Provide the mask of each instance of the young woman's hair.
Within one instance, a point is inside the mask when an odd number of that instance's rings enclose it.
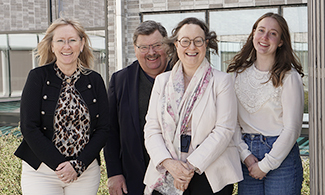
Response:
[[[254,32],[256,29],[260,21],[267,17],[274,18],[278,23],[281,29],[281,40],[283,41],[283,45],[277,48],[275,58],[275,62],[270,71],[271,75],[270,74],[270,79],[275,87],[281,86],[284,77],[287,71],[290,71],[292,67],[298,71],[302,78],[304,76],[303,72],[302,67],[297,56],[293,51],[291,44],[291,40],[288,26],[286,21],[281,15],[270,12],[265,14],[258,19],[253,26],[252,31],[249,36],[245,44],[242,48],[240,52],[234,56],[229,65],[226,72],[232,72],[239,73],[243,72],[246,68],[250,67],[256,60],[256,49],[254,48],[253,41]]]
[[[167,51],[168,56],[171,57],[170,63],[172,67],[179,59],[178,54],[177,56],[176,48],[174,44],[178,39],[178,35],[179,31],[184,25],[189,24],[194,24],[200,26],[203,31],[204,31],[205,37],[202,37],[207,41],[207,49],[211,48],[213,51],[213,53],[217,54],[218,52],[218,42],[216,33],[213,31],[210,32],[209,29],[206,24],[202,21],[198,19],[193,17],[188,17],[190,18],[185,18],[185,19],[178,23],[177,27],[172,30],[172,36],[168,39],[166,39],[166,44],[170,47]]]
[[[71,25],[77,31],[80,38],[85,40],[85,43],[82,51],[79,55],[79,60],[77,60],[81,63],[78,63],[79,68],[84,69],[91,69],[93,66],[94,62],[94,58],[88,35],[86,33],[84,28],[77,20],[64,18],[59,18],[52,23],[47,30],[44,37],[40,42],[35,50],[35,55],[38,60],[39,65],[41,66],[47,64],[56,60],[56,58],[52,50],[52,43],[55,29],[60,26],[67,25]]]

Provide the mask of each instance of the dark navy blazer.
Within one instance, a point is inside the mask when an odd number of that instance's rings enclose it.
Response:
[[[131,65],[113,74],[110,81],[108,89],[109,109],[109,121],[110,125],[108,141],[104,149],[105,158],[108,177],[109,177],[121,174],[125,177],[128,190],[128,195],[139,195],[143,194],[145,185],[143,183],[144,176],[146,169],[143,147],[143,135],[140,128],[139,116],[138,93],[140,66],[138,61],[134,61]]]
[[[23,141],[14,154],[25,161],[36,170],[42,162],[49,166],[53,171],[61,163],[67,160],[59,151],[52,142],[54,114],[61,88],[62,80],[56,74],[53,63],[36,68],[30,71],[24,88],[22,93],[20,113],[21,123],[21,131],[23,135]],[[108,133],[108,109],[108,100],[105,86],[101,76],[92,70],[91,73],[87,75],[82,74],[75,84],[76,89],[79,91],[89,110],[91,119],[90,140],[78,157],[77,159],[82,161],[87,167],[96,157],[100,163],[99,153],[107,141]]]

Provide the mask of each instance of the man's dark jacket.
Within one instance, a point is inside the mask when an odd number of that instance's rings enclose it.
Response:
[[[131,65],[113,74],[110,81],[108,90],[109,108],[109,121],[110,127],[109,138],[104,150],[108,177],[110,177],[121,174],[125,177],[128,191],[128,195],[139,195],[143,194],[144,188],[143,180],[146,169],[146,165],[144,156],[143,141],[143,129],[140,129],[139,114],[139,95],[138,91],[139,85],[139,75],[141,70],[138,61],[134,61]]]

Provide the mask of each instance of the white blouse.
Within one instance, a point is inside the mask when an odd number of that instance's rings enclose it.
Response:
[[[301,132],[302,124],[304,101],[304,97],[303,86],[301,77],[295,69],[287,72],[283,81],[283,85],[276,88],[273,85],[271,80],[268,81],[269,77],[269,72],[260,71],[253,65],[243,72],[237,75],[235,79],[235,88],[238,104],[238,128],[241,127],[241,131],[234,136],[242,161],[243,161],[251,154],[246,143],[241,138],[242,133],[255,134],[261,134],[265,136],[279,136],[277,140],[273,145],[271,150],[258,164],[260,169],[266,173],[279,167],[282,162],[289,153],[295,143]]]

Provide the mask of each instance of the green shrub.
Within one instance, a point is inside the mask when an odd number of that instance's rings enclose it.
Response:
[[[0,136],[0,188],[1,194],[8,195],[16,195],[21,194],[20,184],[21,162],[21,160],[13,155],[13,154],[15,150],[19,145],[21,141],[21,138],[17,138],[17,137],[11,134],[4,136]]]

